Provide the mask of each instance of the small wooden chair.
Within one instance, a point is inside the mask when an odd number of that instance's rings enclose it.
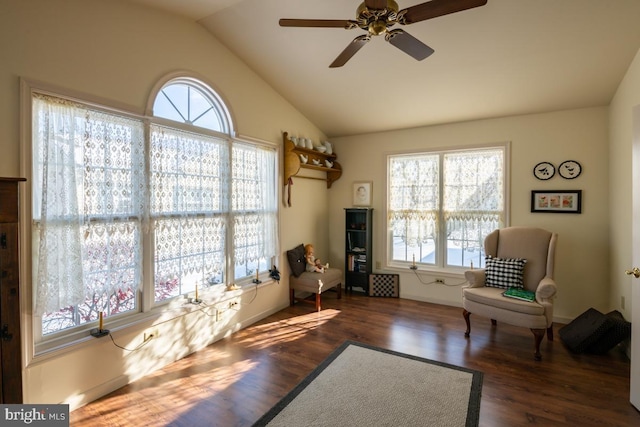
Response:
[[[335,288],[337,294],[337,298],[340,299],[342,294],[342,270],[335,268],[326,268],[324,273],[310,272],[305,271],[306,264],[304,254],[304,245],[301,244],[287,252],[287,257],[291,271],[289,278],[290,298],[290,305],[293,306],[296,301],[314,303],[317,311],[321,311],[321,294],[327,290]],[[305,292],[315,294],[315,301],[311,301],[306,298],[296,296],[296,291]]]
[[[341,300],[342,290],[341,292],[342,270],[335,268],[327,268],[324,273],[310,272],[304,272],[298,277],[292,274],[289,279],[290,297],[290,305],[293,306],[296,301],[306,302],[314,304],[317,311],[321,311],[321,294],[329,289],[335,288],[337,294],[337,298]],[[296,296],[295,291],[308,292],[315,294],[315,300],[313,301],[303,297]]]

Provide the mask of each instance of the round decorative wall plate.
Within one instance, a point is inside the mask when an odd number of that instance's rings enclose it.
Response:
[[[578,177],[581,173],[581,166],[579,162],[572,160],[568,160],[563,162],[562,162],[558,168],[559,175],[566,179],[573,179]]]
[[[552,163],[546,162],[539,162],[533,169],[533,173],[536,178],[540,180],[547,180],[551,178],[555,175],[555,167]]]

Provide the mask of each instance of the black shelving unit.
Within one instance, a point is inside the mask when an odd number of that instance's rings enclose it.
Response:
[[[368,277],[372,270],[372,215],[373,209],[369,208],[345,208],[345,290],[353,292],[353,288],[361,288],[361,292],[368,294]]]

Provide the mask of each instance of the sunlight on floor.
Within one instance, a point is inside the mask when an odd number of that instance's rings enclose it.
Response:
[[[305,315],[289,318],[276,322],[259,325],[253,325],[248,332],[241,331],[234,336],[238,343],[244,343],[249,341],[248,347],[254,347],[261,349],[276,344],[293,341],[303,336],[312,330],[329,321],[340,313],[340,310],[329,309],[325,309],[319,312],[315,312]]]
[[[81,419],[76,418],[75,422],[86,421],[99,417],[104,420],[111,418],[109,414],[124,410],[129,414],[145,419],[145,405],[153,405],[154,397],[170,395],[175,408],[164,416],[172,420],[176,420],[186,413],[195,409],[198,404],[241,381],[250,381],[259,388],[269,378],[251,377],[251,371],[258,366],[270,362],[256,359],[234,360],[233,348],[241,345],[248,349],[260,350],[300,339],[316,328],[330,321],[340,314],[340,310],[326,309],[321,311],[283,319],[275,322],[253,325],[236,333],[231,339],[233,343],[229,346],[222,342],[220,346],[214,344],[170,364],[126,386],[121,394],[117,390],[113,395],[102,398],[102,405],[106,410],[86,416]],[[155,357],[181,352],[176,346],[185,345],[187,340],[177,338],[169,348],[150,347],[139,354],[135,359]]]

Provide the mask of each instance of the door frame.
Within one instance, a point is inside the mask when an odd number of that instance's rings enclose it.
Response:
[[[632,256],[630,268],[636,266],[640,267],[640,104],[632,108],[632,229]],[[640,328],[632,326],[631,349],[630,390],[630,402],[636,409],[640,410]],[[640,280],[629,275],[631,288],[632,325],[640,325]]]

